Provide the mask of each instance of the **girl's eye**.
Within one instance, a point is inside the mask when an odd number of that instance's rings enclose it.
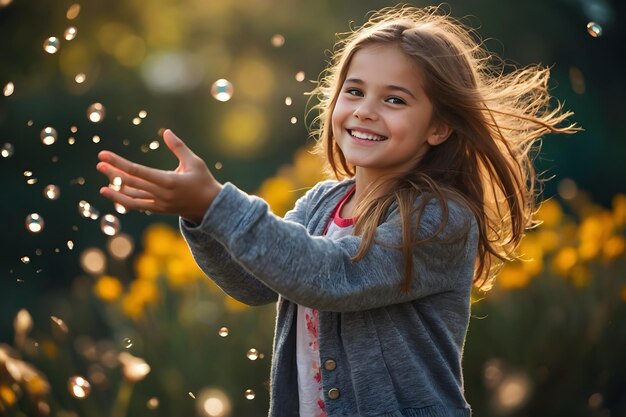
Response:
[[[391,104],[406,104],[406,103],[403,99],[396,97],[391,97],[386,100],[386,101]]]
[[[353,88],[348,88],[344,91],[349,95],[361,97],[363,95],[362,93],[359,89]]]

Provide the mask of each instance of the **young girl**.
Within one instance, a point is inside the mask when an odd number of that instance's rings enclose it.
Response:
[[[198,264],[225,292],[245,303],[257,305],[278,301],[271,375],[270,416],[470,416],[470,408],[464,397],[461,358],[470,315],[471,286],[488,289],[499,262],[509,259],[531,221],[535,205],[535,176],[531,161],[531,146],[547,132],[571,133],[578,129],[573,125],[560,126],[571,113],[549,106],[548,69],[534,66],[507,72],[474,40],[473,33],[437,9],[399,7],[382,10],[338,44],[332,63],[315,90],[319,99],[319,146],[337,180],[321,182],[305,194],[282,220],[271,213],[264,201],[214,179],[205,164],[168,129],[163,140],[181,162],[175,171],[163,171],[138,165],[108,151],[100,152],[98,170],[110,178],[121,177],[124,184],[120,191],[103,186],[101,194],[128,208],[181,215],[181,229]]]

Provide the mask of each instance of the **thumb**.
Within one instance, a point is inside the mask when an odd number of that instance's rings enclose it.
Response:
[[[196,155],[186,146],[184,142],[169,129],[166,129],[163,134],[164,141],[167,146],[183,165],[190,162]]]

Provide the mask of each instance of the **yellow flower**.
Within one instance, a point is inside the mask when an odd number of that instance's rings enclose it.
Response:
[[[168,258],[166,265],[166,270],[168,282],[172,287],[179,288],[203,276],[202,272],[197,265],[186,244],[182,238],[176,239],[176,241],[172,249],[172,256]]]
[[[122,302],[122,310],[126,316],[132,319],[136,319],[140,318],[143,313],[145,304],[139,299],[132,294],[128,294],[123,297]]]
[[[578,254],[575,248],[567,246],[561,249],[556,255],[553,260],[552,265],[556,273],[562,276],[567,276],[578,260]]]
[[[106,302],[112,302],[118,299],[122,293],[123,289],[121,282],[115,277],[107,275],[104,275],[99,278],[94,287],[94,291],[99,298]]]
[[[613,222],[609,214],[605,212],[600,212],[585,218],[580,225],[578,234],[580,243],[579,252],[581,259],[585,260],[589,260],[598,256],[604,242],[610,234],[613,227]]]
[[[581,241],[578,250],[581,259],[587,261],[588,261],[596,257],[599,253],[601,248],[598,241],[590,239],[586,239],[588,240]]]
[[[45,395],[49,393],[50,387],[49,383],[41,376],[38,374],[34,374],[28,376],[24,378],[26,384],[26,388],[29,393],[36,396]]]
[[[10,408],[11,407],[16,403],[17,397],[14,391],[8,386],[3,384],[4,385],[0,385],[0,400],[6,405]]]
[[[129,294],[131,296],[137,301],[143,304],[147,304],[156,302],[159,298],[159,292],[157,284],[154,281],[136,280],[131,283]]]
[[[535,234],[531,234],[524,237],[520,243],[518,250],[521,260],[521,267],[531,276],[536,276],[543,270],[543,252],[542,247],[539,242],[538,238]]]
[[[152,255],[158,258],[168,256],[171,250],[171,245],[178,236],[174,229],[164,224],[153,224],[145,231],[143,239],[144,245],[144,250],[145,254]]]
[[[226,296],[224,302],[226,309],[230,311],[231,312],[240,312],[246,310],[249,306],[229,296]]]
[[[323,169],[324,161],[319,155],[313,154],[305,148],[300,148],[296,153],[294,157],[294,178],[299,187],[311,187],[324,178]]]
[[[573,244],[577,241],[578,237],[578,225],[570,221],[571,222],[565,222],[559,231],[562,244]]]
[[[605,243],[603,247],[603,254],[605,259],[610,260],[614,259],[621,255],[624,251],[625,247],[625,242],[624,237],[620,236],[611,236]]]
[[[154,256],[144,253],[138,257],[135,261],[135,268],[137,279],[142,280],[147,280],[152,281],[156,279],[161,273],[160,264],[159,260]]]
[[[513,262],[515,263],[505,264],[499,273],[497,278],[497,282],[500,287],[506,290],[523,288],[527,286],[531,279],[530,273],[521,266],[519,262]]]
[[[613,209],[612,213],[615,224],[619,227],[624,227],[626,224],[626,194],[618,194],[613,197]]]
[[[558,248],[560,242],[560,238],[559,234],[556,230],[548,229],[540,229],[537,233],[537,240],[542,249],[546,253],[550,253],[554,251]]]
[[[560,205],[553,199],[549,199],[542,202],[536,216],[538,220],[540,220],[545,227],[550,228],[554,228],[560,224],[563,217],[563,213]]]
[[[295,191],[296,187],[294,183],[291,180],[284,176],[278,176],[267,179],[263,182],[257,194],[266,201],[270,206],[272,210],[276,215],[283,216],[293,205],[296,199]]]
[[[166,275],[168,282],[172,288],[180,288],[192,281],[191,275],[183,260],[179,258],[170,258],[166,265]]]

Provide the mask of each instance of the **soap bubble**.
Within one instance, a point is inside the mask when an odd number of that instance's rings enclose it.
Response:
[[[55,129],[51,127],[46,127],[41,131],[40,136],[42,143],[49,146],[55,143],[57,139],[58,135],[56,129]]]
[[[101,222],[101,228],[102,232],[109,236],[113,236],[117,234],[121,227],[119,219],[115,216],[111,214],[107,214],[102,217]]]
[[[214,82],[211,88],[211,93],[214,98],[219,101],[224,102],[230,100],[232,96],[234,91],[234,87],[228,80],[224,79],[219,79]]]
[[[229,329],[226,327],[221,327],[218,332],[218,335],[222,337],[225,337],[229,335]]]
[[[109,187],[116,191],[120,191],[122,187],[123,183],[122,178],[120,177],[114,177],[109,185]]]
[[[12,82],[8,82],[3,89],[3,95],[7,97],[13,94],[14,90],[14,83]]]
[[[91,389],[91,385],[86,379],[81,376],[73,376],[69,378],[68,387],[70,394],[76,398],[82,399],[87,397],[90,393]]]
[[[94,220],[98,219],[100,214],[98,210],[85,200],[81,200],[79,203],[79,212],[83,217],[90,218]]]
[[[49,37],[49,38],[45,40],[43,46],[44,50],[50,54],[53,54],[57,52],[59,48],[59,44],[60,42],[58,38],[56,37]]]
[[[44,188],[44,195],[47,199],[52,200],[56,200],[59,198],[60,194],[60,190],[58,186],[51,184]]]
[[[257,349],[253,348],[249,349],[246,355],[249,360],[253,361],[258,359],[259,357],[259,352]]]
[[[74,39],[76,36],[77,35],[77,31],[76,27],[69,27],[65,30],[64,34],[64,38],[69,41]]]
[[[13,145],[9,143],[5,143],[0,150],[0,154],[3,158],[7,158],[12,156],[14,153],[14,147]]]
[[[251,400],[255,398],[255,392],[251,389],[247,389],[244,394],[246,399]]]
[[[592,21],[587,24],[587,30],[589,34],[590,35],[595,38],[599,37],[601,36],[603,31],[602,26],[597,23]]]
[[[88,107],[87,112],[88,119],[92,122],[95,123],[101,122],[104,118],[106,111],[105,107],[100,103],[93,103]]]
[[[43,229],[44,225],[44,221],[42,217],[38,214],[36,213],[31,213],[33,214],[29,214],[26,218],[26,229],[33,233],[38,233]]]

